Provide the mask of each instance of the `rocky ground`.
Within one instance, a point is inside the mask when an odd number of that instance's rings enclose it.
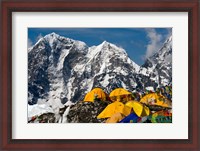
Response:
[[[106,120],[104,119],[97,119],[97,117],[105,108],[109,103],[109,102],[100,101],[97,100],[93,102],[79,102],[74,105],[70,107],[70,110],[67,116],[67,119],[69,123],[102,123]]]

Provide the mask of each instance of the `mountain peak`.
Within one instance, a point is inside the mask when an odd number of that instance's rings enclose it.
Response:
[[[111,43],[107,42],[108,41],[103,41],[99,46],[103,48],[103,47],[107,47],[106,48],[111,46]]]
[[[49,34],[48,34],[43,38],[47,39],[52,38],[56,38],[56,39],[60,37],[60,35],[59,35],[54,32],[53,32]]]
[[[53,48],[57,45],[58,46],[63,46],[63,44],[68,44],[66,43],[71,44],[75,42],[75,40],[61,36],[54,32],[53,32],[49,34],[46,35],[46,37],[45,35],[43,39],[48,43],[49,43],[50,47]]]
[[[122,48],[119,47],[114,44],[107,41],[103,41],[102,43],[95,47],[92,48],[95,48],[91,50],[94,52],[96,52],[96,53],[101,51],[102,52],[109,53],[114,52],[114,54],[126,54],[127,55],[126,51]]]
[[[108,43],[105,39],[102,43],[102,45],[106,45],[110,43],[109,42]]]

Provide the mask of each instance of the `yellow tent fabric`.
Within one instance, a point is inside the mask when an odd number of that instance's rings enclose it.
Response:
[[[130,114],[131,110],[131,108],[127,106],[120,102],[115,102],[110,104],[96,117],[99,118],[108,118],[112,116],[116,113],[118,112],[126,116]]]
[[[100,88],[94,88],[93,90],[87,93],[84,99],[84,101],[93,102],[94,102],[95,98],[95,97],[104,101],[106,100],[106,96],[107,94]]]
[[[144,105],[137,101],[130,101],[125,104],[125,105],[130,107],[134,109],[133,110],[137,116],[141,117],[148,116],[150,113],[150,111],[148,107]]]
[[[109,96],[112,101],[120,101],[125,99],[126,102],[131,100],[131,98],[129,96],[132,94],[130,92],[122,88],[117,88],[111,92]]]
[[[118,113],[113,114],[111,117],[106,120],[106,123],[116,123],[122,120],[124,117],[121,113],[117,112]]]
[[[111,97],[115,96],[126,95],[132,94],[130,92],[122,88],[117,88],[111,92],[109,96]]]
[[[172,107],[172,102],[162,95],[160,94],[155,93],[151,93],[146,95],[139,101],[142,103],[149,105],[155,105],[165,107]]]

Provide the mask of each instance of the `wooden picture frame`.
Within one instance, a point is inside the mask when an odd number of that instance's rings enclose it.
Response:
[[[25,149],[42,150],[46,149],[49,150],[59,150],[63,149],[68,150],[77,150],[81,149],[88,150],[139,150],[191,150],[195,151],[200,150],[199,119],[199,64],[199,8],[200,4],[198,0],[139,0],[141,1],[133,0],[94,0],[96,1],[86,0],[83,2],[80,0],[31,0],[27,1],[23,0],[3,0],[1,3],[1,50],[0,55],[1,67],[1,73],[0,77],[1,83],[0,85],[1,89],[0,97],[1,139],[1,150],[9,150],[14,149],[21,150]],[[188,78],[189,83],[188,92],[189,95],[188,100],[189,104],[188,113],[189,120],[188,124],[189,130],[189,138],[181,140],[177,139],[151,140],[142,139],[138,140],[125,139],[121,140],[117,139],[108,140],[92,139],[87,140],[75,139],[61,139],[57,140],[52,139],[48,140],[32,139],[12,139],[12,12],[52,12],[50,11],[59,12],[133,12],[188,12],[189,36],[189,64],[188,62],[189,68]]]

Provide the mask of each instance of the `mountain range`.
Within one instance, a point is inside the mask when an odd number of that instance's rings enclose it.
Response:
[[[162,86],[172,84],[172,36],[169,37],[158,51],[150,57],[146,59],[145,63],[141,66],[137,65],[134,61],[130,59],[128,55],[124,49],[106,41],[105,41],[97,46],[88,47],[86,43],[61,36],[55,33],[51,33],[39,39],[37,43],[28,49],[28,101],[29,105],[35,104],[42,101],[48,102],[50,105],[55,104],[62,107],[62,105],[68,102],[76,102],[84,99],[84,97],[92,88],[99,87],[109,94],[114,88],[122,87],[131,92],[135,91],[139,92],[151,87],[155,89]]]

